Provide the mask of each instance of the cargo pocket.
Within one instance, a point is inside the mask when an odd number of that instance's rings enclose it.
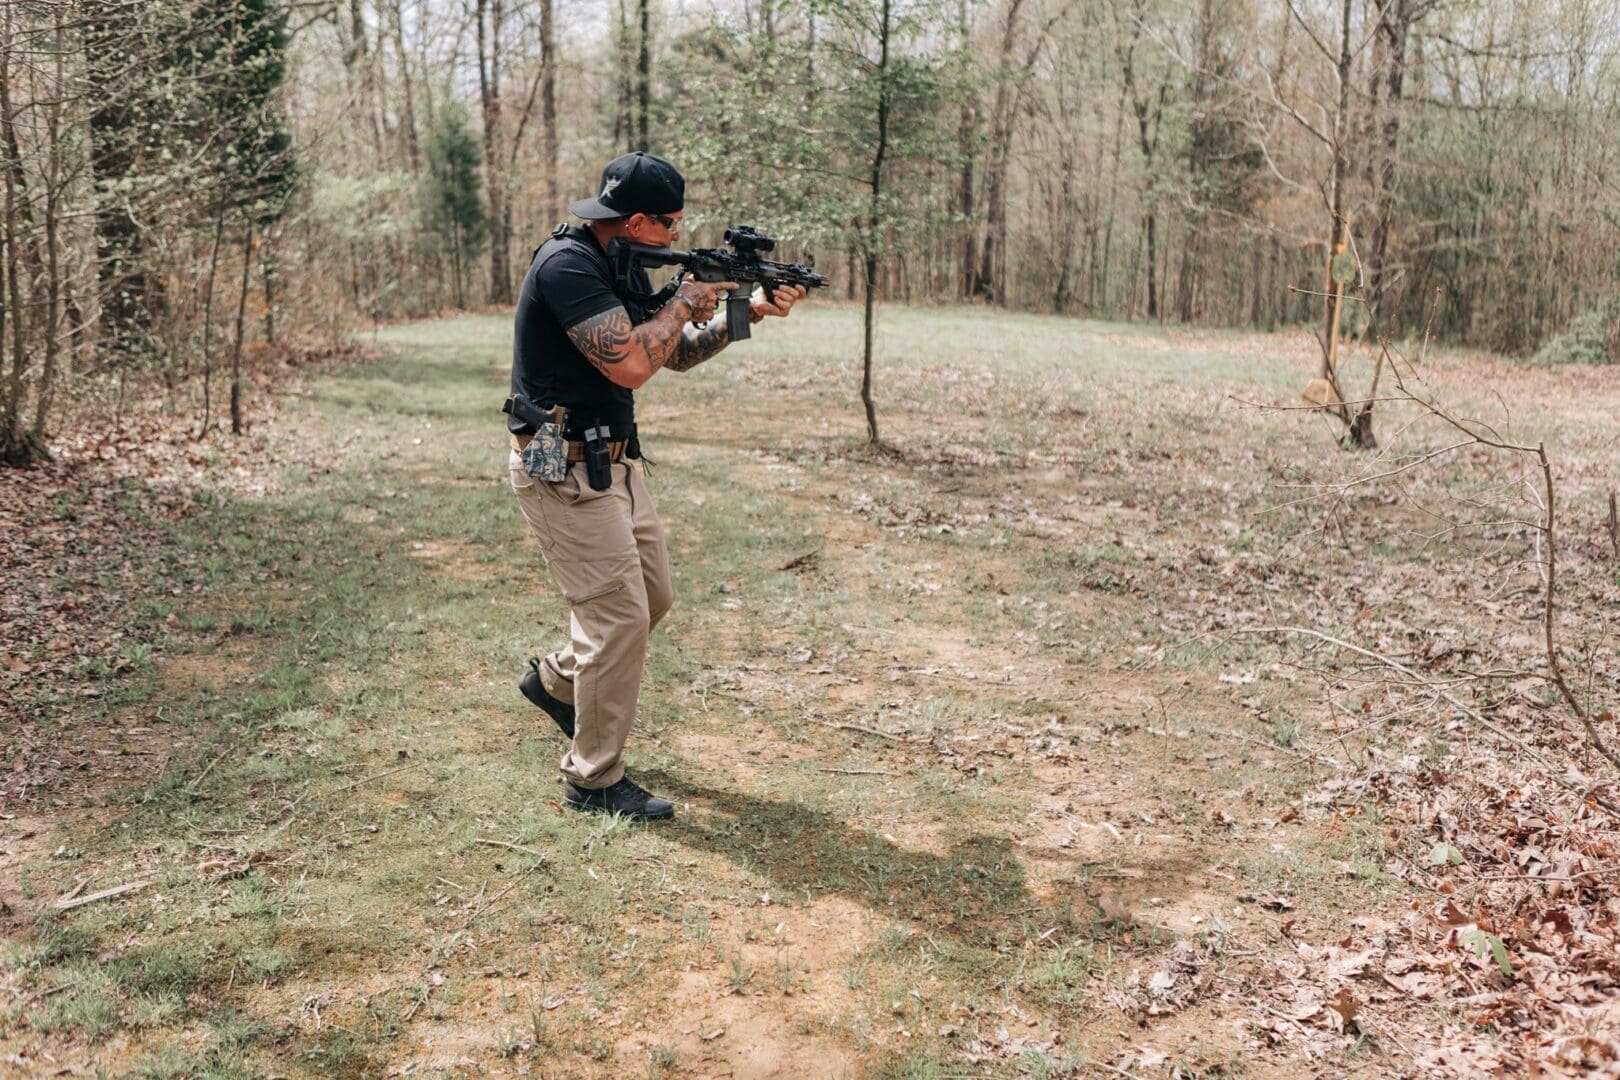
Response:
[[[577,596],[570,594],[565,594],[565,600],[572,606],[582,605],[615,593],[625,590],[627,586],[623,580],[618,580],[604,587],[595,589],[583,595]]]

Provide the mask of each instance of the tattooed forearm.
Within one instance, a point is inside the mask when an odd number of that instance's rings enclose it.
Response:
[[[674,355],[665,365],[672,370],[686,371],[709,359],[729,344],[729,333],[726,321],[721,318],[711,321],[705,329],[700,330],[690,325],[684,328]]]

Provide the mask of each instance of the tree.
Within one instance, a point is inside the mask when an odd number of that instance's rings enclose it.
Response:
[[[931,165],[952,163],[957,140],[939,120],[955,111],[944,80],[945,58],[931,50],[928,43],[946,40],[959,15],[936,3],[870,0],[864,4],[833,4],[830,11],[845,36],[842,44],[834,49],[841,77],[827,104],[833,128],[843,137],[837,145],[840,160],[847,161],[860,198],[848,239],[858,256],[863,290],[863,346],[860,390],[870,446],[882,446],[874,397],[875,309],[882,286],[879,271],[892,252],[911,250],[905,235],[922,223],[915,207],[893,183],[894,176],[920,173]],[[953,169],[942,176],[944,190],[950,190]]]
[[[488,220],[482,199],[479,170],[480,152],[478,140],[469,128],[465,112],[452,103],[440,110],[426,146],[426,171],[421,191],[424,228],[439,243],[439,251],[447,253],[451,263],[454,300],[457,307],[466,307],[463,270],[467,261],[480,247],[486,235]]]
[[[476,0],[475,14],[477,25],[479,87],[483,122],[483,157],[488,183],[490,250],[490,302],[509,305],[513,300],[509,253],[511,226],[505,163],[502,86],[503,0]],[[486,35],[486,14],[490,28]]]

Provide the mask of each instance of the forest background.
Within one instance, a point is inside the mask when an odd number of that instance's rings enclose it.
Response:
[[[341,337],[355,326],[458,307],[510,304],[528,255],[615,153],[634,146],[672,157],[690,177],[688,240],[713,243],[727,225],[748,221],[784,238],[784,252],[814,258],[842,295],[1222,326],[1314,325],[1326,349],[1336,308],[1343,334],[1435,338],[1553,362],[1620,359],[1620,13],[1603,0],[1202,0],[1189,6],[1145,0],[852,0],[835,3],[512,0],[195,0],[185,3],[20,0],[0,15],[0,154],[4,177],[0,262],[0,448],[12,464],[37,458],[67,403],[149,401],[207,431],[243,428],[243,391],[267,351]],[[1343,286],[1360,302],[1323,300]]]

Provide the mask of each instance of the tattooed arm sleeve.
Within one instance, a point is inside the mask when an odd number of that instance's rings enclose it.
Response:
[[[608,379],[618,385],[633,389],[643,384],[674,356],[692,308],[682,297],[671,299],[652,319],[633,327],[625,308],[617,307],[588,318],[567,329],[568,337],[587,359]]]

